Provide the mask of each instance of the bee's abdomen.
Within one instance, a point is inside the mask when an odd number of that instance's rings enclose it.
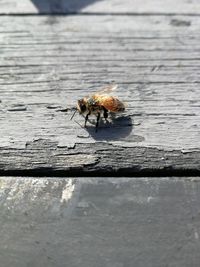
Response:
[[[121,112],[125,110],[125,106],[124,106],[123,102],[121,102],[118,98],[110,96],[105,96],[103,97],[102,97],[101,101],[101,105],[106,109],[109,111],[114,112]]]

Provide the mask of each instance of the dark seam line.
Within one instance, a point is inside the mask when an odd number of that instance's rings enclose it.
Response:
[[[24,170],[1,170],[0,173],[0,177],[2,176],[25,177],[42,177],[40,178],[49,177],[85,177],[159,177],[196,177],[200,176],[200,170],[196,169],[171,169],[173,168],[155,169],[137,170],[129,169],[111,170],[110,171],[106,170],[87,171],[75,170],[56,170],[45,168],[44,169]]]

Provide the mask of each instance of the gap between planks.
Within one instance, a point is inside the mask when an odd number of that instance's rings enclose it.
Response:
[[[100,176],[110,178],[110,177],[121,178],[123,177],[126,178],[134,177],[139,178],[146,177],[153,178],[151,177],[157,178],[176,177],[181,178],[185,178],[193,176],[194,177],[200,177],[200,170],[194,169],[190,169],[182,170],[184,169],[176,170],[172,168],[161,169],[157,169],[153,170],[153,169],[137,171],[138,170],[124,169],[120,169],[116,171],[112,170],[108,171],[102,170],[97,169],[96,171],[87,171],[77,170],[73,169],[68,171],[64,170],[57,170],[45,168],[43,169],[38,169],[26,170],[28,169],[20,170],[0,170],[0,177],[24,177],[43,178],[47,177],[52,178],[66,178],[70,177],[74,178],[77,177],[84,178],[88,177],[93,178],[97,178]]]

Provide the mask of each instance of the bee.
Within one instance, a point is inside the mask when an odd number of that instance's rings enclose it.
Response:
[[[115,90],[117,87],[117,85],[110,85],[104,88],[103,89],[103,90],[88,97],[84,97],[84,98],[78,100],[77,105],[77,107],[71,119],[73,118],[77,110],[79,111],[79,114],[84,114],[85,116],[85,124],[84,126],[86,127],[87,122],[90,115],[96,115],[97,119],[96,124],[96,132],[99,125],[99,121],[102,113],[105,119],[109,118],[108,117],[108,113],[111,112],[113,113],[122,112],[125,110],[125,104],[122,102],[116,97],[107,94],[111,91]]]

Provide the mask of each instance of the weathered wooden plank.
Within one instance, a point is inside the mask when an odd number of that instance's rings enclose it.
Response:
[[[49,0],[44,1],[38,0],[1,0],[0,5],[0,14],[24,14],[51,13],[59,13],[63,14],[72,13],[110,13],[141,14],[145,13],[149,14],[155,14],[159,13],[166,14],[200,14],[200,4],[198,0],[175,0],[177,1],[169,0],[162,1],[156,0],[142,0],[144,1],[136,0],[126,0],[122,1],[118,0],[108,0],[104,1],[100,0],[89,0],[85,1],[81,0],[59,0],[61,1]]]
[[[1,265],[5,267],[46,266],[50,267],[79,266],[87,267],[100,266],[137,266],[158,267],[163,266],[190,267],[198,267],[200,260],[200,244],[199,240],[200,232],[200,178],[165,178],[161,179],[153,178],[117,178],[54,179],[5,177],[0,179],[0,233],[1,237],[0,248]]]
[[[131,171],[161,169],[168,169],[182,170],[186,169],[199,170],[200,166],[199,160],[200,154],[199,140],[200,134],[199,122],[200,116],[199,102],[200,96],[199,85],[200,81],[199,77],[200,54],[198,49],[199,43],[199,32],[200,18],[184,17],[180,20],[191,21],[191,26],[177,27],[171,24],[171,18],[162,16],[158,17],[146,16],[127,17],[123,16],[103,16],[97,17],[85,16],[65,17],[14,17],[12,21],[7,17],[0,17],[0,44],[1,48],[0,83],[1,100],[0,107],[0,118],[1,122],[0,135],[0,170],[52,170],[77,171],[122,170],[127,169]],[[76,103],[77,99],[93,92],[102,86],[111,82],[119,83],[119,88],[116,92],[120,99],[128,103],[127,111],[106,124],[102,121],[98,132],[95,133],[94,124],[89,123],[87,129],[82,128],[85,119],[78,115],[71,121],[72,108]],[[68,112],[59,112],[67,107]],[[91,118],[93,123],[95,118]]]

